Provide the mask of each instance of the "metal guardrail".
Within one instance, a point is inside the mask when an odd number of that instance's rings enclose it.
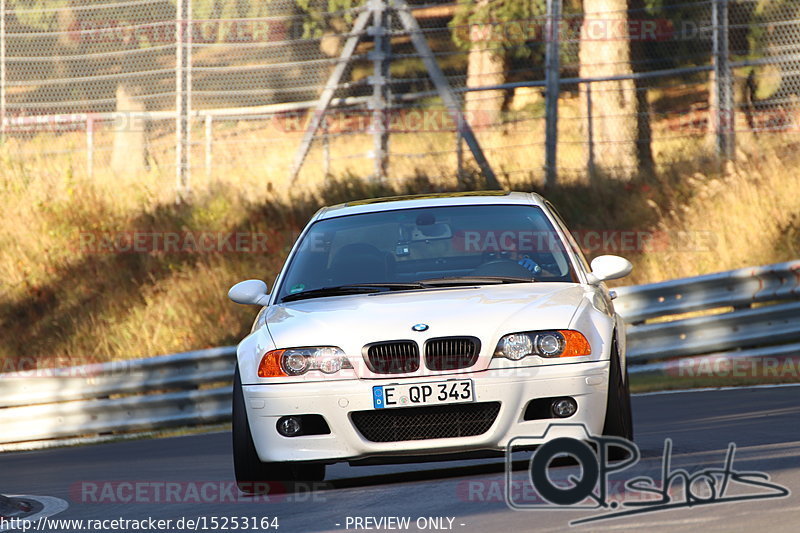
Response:
[[[223,347],[144,359],[51,370],[34,370],[16,375],[0,374],[0,450],[43,447],[66,442],[103,440],[137,432],[224,422],[230,419],[230,382],[235,362],[235,347]],[[669,371],[684,365],[711,361],[790,357],[800,355],[800,260],[653,284],[619,288],[616,308],[628,323],[628,355],[630,372]]]
[[[619,288],[616,309],[627,321],[629,371],[633,373],[653,371],[667,371],[682,365],[749,359],[780,358],[800,355],[800,260],[785,263],[740,269],[703,276],[673,280],[660,283]]]
[[[616,304],[617,311],[631,324],[638,324],[647,319],[669,315],[699,311],[726,306],[739,307],[748,307],[754,303],[792,299],[800,299],[800,260],[772,265],[746,268],[707,275],[673,280],[653,284],[616,288],[619,297]]]
[[[62,443],[64,439],[83,441],[101,440],[111,435],[226,422],[230,417],[230,384],[235,362],[236,347],[223,347],[150,358],[56,369],[33,369],[12,374],[0,374],[0,450],[43,447]]]
[[[233,374],[235,347],[223,347],[150,358],[56,369],[41,369],[23,370],[14,374],[0,374],[0,389],[2,393],[0,407],[26,406],[93,399],[131,394],[147,394],[158,390],[195,389],[210,384],[230,381]]]

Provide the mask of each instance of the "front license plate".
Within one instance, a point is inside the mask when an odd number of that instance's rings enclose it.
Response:
[[[373,387],[373,404],[376,409],[385,408],[406,407],[471,402],[475,400],[474,386],[472,380],[452,380],[448,381],[424,383],[386,385]]]

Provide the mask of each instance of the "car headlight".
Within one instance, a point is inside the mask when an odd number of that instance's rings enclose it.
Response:
[[[530,335],[524,334],[513,334],[503,337],[499,343],[495,355],[500,355],[512,360],[519,360],[528,355],[532,354],[534,349],[534,342]]]
[[[554,330],[552,331],[535,331],[509,334],[501,338],[494,353],[494,357],[503,357],[515,361],[519,361],[525,357],[533,355],[545,358],[555,358],[585,356],[591,354],[591,347],[584,335],[577,331],[571,330]]]
[[[354,369],[342,350],[337,347],[304,347],[300,348],[280,349],[268,351],[261,359],[258,369],[258,376],[263,378],[274,377],[300,376],[312,371],[318,371],[324,374],[334,374],[343,369]]]

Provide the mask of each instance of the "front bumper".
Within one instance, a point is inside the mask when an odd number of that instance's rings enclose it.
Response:
[[[592,434],[601,434],[606,408],[609,361],[485,371],[427,378],[394,378],[378,380],[344,380],[340,381],[245,385],[243,390],[251,432],[258,455],[263,462],[304,461],[318,461],[333,462],[389,456],[405,456],[458,453],[485,450],[503,451],[510,440],[516,437],[534,437],[545,434],[548,425],[554,422],[575,424],[572,429],[559,432],[559,436],[586,438],[580,423]],[[455,379],[473,379],[477,402],[501,402],[499,414],[488,431],[477,436],[389,442],[372,442],[364,438],[354,426],[350,414],[356,411],[372,410],[372,386],[398,383],[422,383]],[[576,414],[566,419],[523,420],[524,409],[532,399],[571,395],[579,405]],[[324,417],[331,429],[331,434],[285,438],[276,431],[277,418],[294,414],[318,414]],[[544,439],[525,440],[530,444],[544,443]]]

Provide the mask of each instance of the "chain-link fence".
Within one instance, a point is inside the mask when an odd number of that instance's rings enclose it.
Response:
[[[176,178],[181,195],[194,185],[246,174],[277,186],[348,175],[383,180],[398,180],[423,175],[453,180],[476,168],[497,176],[502,185],[545,178],[549,165],[553,180],[583,179],[598,173],[627,177],[674,161],[716,156],[728,157],[763,140],[775,141],[796,130],[800,83],[800,0],[522,0],[517,2],[394,0],[0,0],[0,110],[4,163],[91,176],[154,175],[169,189]],[[547,92],[548,81],[561,90]]]

